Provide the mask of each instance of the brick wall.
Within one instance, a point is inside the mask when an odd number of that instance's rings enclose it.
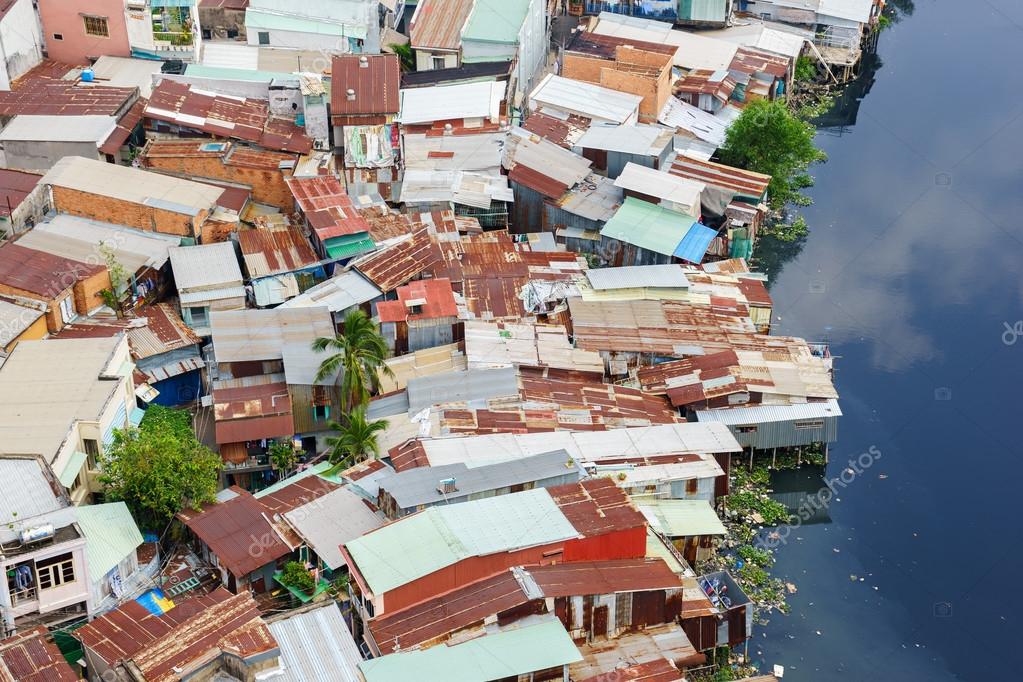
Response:
[[[639,76],[634,74],[618,71],[610,68],[606,68],[601,71],[600,85],[613,90],[639,95],[643,97],[639,109],[639,121],[645,123],[655,122],[659,112],[658,103],[656,81],[646,76]]]
[[[108,269],[104,268],[100,272],[84,278],[73,286],[75,309],[81,315],[86,315],[105,303],[99,292],[105,289],[113,289]]]
[[[194,217],[154,207],[151,207],[62,187],[53,186],[52,191],[53,202],[57,211],[101,221],[133,227],[141,230],[194,238],[198,236],[198,228],[206,218],[207,212],[204,210]]]
[[[219,156],[186,156],[167,156],[145,157],[145,164],[147,168],[192,179],[207,179],[241,185],[251,188],[253,200],[280,208],[286,212],[293,212],[295,208],[293,197],[285,181],[286,174],[278,170],[265,170],[224,164]]]
[[[608,67],[612,63],[606,60],[569,53],[564,55],[564,62],[561,75],[567,78],[596,84],[600,84],[600,76],[601,70]]]

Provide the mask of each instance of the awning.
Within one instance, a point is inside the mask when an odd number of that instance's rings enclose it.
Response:
[[[145,414],[145,410],[137,407],[136,407],[131,410],[129,417],[130,424],[134,427],[138,427],[142,420]]]
[[[70,458],[58,477],[59,482],[66,488],[71,488],[79,474],[88,456],[86,452],[75,451]]]
[[[135,392],[136,397],[147,403],[151,402],[159,395],[159,391],[147,383],[141,383],[136,387]]]
[[[717,236],[717,231],[698,223],[694,223],[683,238],[674,251],[673,255],[683,260],[696,264],[701,263],[712,241]]]

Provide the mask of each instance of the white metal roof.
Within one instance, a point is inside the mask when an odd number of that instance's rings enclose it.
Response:
[[[594,149],[638,155],[657,156],[671,143],[674,132],[672,129],[657,125],[642,124],[617,126],[594,124],[579,139],[574,146],[582,148]]]
[[[699,215],[701,195],[705,187],[704,183],[681,177],[631,162],[626,165],[614,184],[620,188],[636,192],[662,200],[662,203],[674,204],[688,209],[691,215]]]
[[[31,457],[0,457],[0,478],[4,486],[4,494],[0,496],[0,526],[29,521],[35,517],[55,511],[67,505],[54,491],[41,460]]]
[[[404,135],[404,159],[406,168],[421,170],[466,170],[473,171],[492,170],[499,173],[505,137],[505,132],[453,136],[428,136],[424,134]]]
[[[861,23],[866,23],[869,21],[873,0],[819,0],[818,14]]]
[[[632,266],[590,269],[585,272],[591,286],[594,290],[626,289],[631,288],[689,288],[690,284],[681,267],[676,264]]]
[[[326,306],[333,314],[372,300],[382,295],[381,291],[357,272],[353,270],[342,273],[307,290],[298,296],[287,301],[279,307],[284,308],[301,308]]]
[[[674,58],[674,65],[689,69],[705,69],[716,70],[728,68],[737,50],[736,44],[699,34],[672,29],[671,24],[655,20],[626,16],[605,11],[600,13],[599,20],[594,32],[598,34],[678,46]]]
[[[286,520],[300,536],[333,571],[345,565],[339,546],[385,524],[385,519],[368,508],[360,497],[347,488],[342,487],[284,514]]]
[[[573,80],[549,73],[529,95],[530,108],[535,111],[550,108],[587,117],[599,121],[609,121],[620,124],[635,120],[642,96],[613,90],[589,83]]]
[[[21,305],[0,299],[0,351],[27,329],[45,314],[45,304],[40,304],[43,310],[30,305]]]
[[[764,405],[758,406],[696,411],[696,415],[699,423],[719,423],[727,425],[742,425],[808,419],[816,419],[843,416],[836,399],[827,401],[790,405]]]
[[[496,122],[500,115],[500,104],[504,98],[506,83],[498,81],[488,81],[444,86],[404,89],[400,90],[400,109],[398,120],[402,123],[408,125],[463,118],[489,118]]]
[[[670,454],[739,452],[742,448],[724,424],[688,422],[689,423],[623,428],[600,432],[570,431],[518,434],[489,434],[472,436],[425,439],[421,441],[431,466],[462,462],[471,467],[530,456],[557,449],[564,449],[577,461],[583,463],[598,463],[602,460]]]
[[[204,41],[202,45],[202,65],[208,67],[229,68],[256,71],[260,70],[259,59],[259,48],[251,45],[232,43],[221,43]]]
[[[16,115],[0,132],[0,142],[11,141],[21,141],[90,142],[98,145],[105,141],[116,125],[116,119],[110,116],[96,115],[75,115],[69,116],[47,115]]]
[[[503,164],[509,170],[518,165],[534,170],[571,188],[590,174],[591,161],[560,146],[519,127],[512,127],[505,145]]]
[[[357,668],[362,659],[358,647],[341,614],[336,602],[331,600],[320,607],[268,622],[268,627],[280,649],[280,671],[268,674],[267,679],[277,682],[305,682],[309,680],[329,680],[335,682],[360,682],[362,678]]]
[[[193,216],[203,210],[210,210],[225,190],[222,188],[129,167],[79,157],[69,156],[61,159],[42,177],[41,184],[61,187],[138,204],[153,206]]]
[[[140,59],[103,55],[92,66],[95,77],[105,85],[113,87],[138,87],[140,96],[147,99],[151,96],[153,87],[153,74],[161,74],[162,60]]]
[[[711,114],[673,97],[669,97],[658,117],[658,121],[673,128],[685,130],[701,140],[713,144],[715,148],[725,144],[726,132],[731,120]]]
[[[719,30],[707,31],[703,35],[716,38],[742,46],[757,48],[787,56],[794,59],[799,56],[806,41],[813,39],[813,32],[805,31],[792,26],[769,23],[756,22],[746,25],[738,25]]]
[[[67,214],[57,214],[47,221],[37,225],[18,240],[24,245],[87,263],[89,257],[95,258],[98,244],[108,246],[114,254],[118,262],[133,274],[142,266],[160,269],[168,261],[170,249],[180,244],[180,238],[153,232],[148,232]]]
[[[188,292],[192,290],[222,288],[242,285],[243,278],[232,241],[209,244],[169,248],[169,256],[178,292]]]

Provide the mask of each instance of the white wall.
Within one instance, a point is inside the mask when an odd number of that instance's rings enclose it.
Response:
[[[10,90],[10,81],[26,72],[42,60],[42,41],[40,25],[31,0],[17,0],[0,22],[0,86],[0,90]]]
[[[126,0],[125,15],[126,30],[130,47],[148,51],[155,51],[155,42],[153,34],[151,10],[146,4],[144,0]],[[141,6],[141,11],[131,8]]]
[[[523,25],[519,33],[519,59],[516,76],[517,80],[517,91],[513,95],[524,97],[526,93],[530,92],[535,84],[531,81],[545,63],[549,42],[547,32],[546,6],[543,0],[531,0]]]

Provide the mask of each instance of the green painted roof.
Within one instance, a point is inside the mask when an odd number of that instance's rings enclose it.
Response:
[[[704,500],[643,499],[636,501],[637,506],[647,519],[651,526],[663,535],[671,538],[678,537],[702,535],[724,535],[726,530],[710,503]]]
[[[462,41],[469,40],[483,42],[508,43],[516,44],[529,6],[529,0],[477,0],[462,35]]]
[[[430,508],[369,533],[345,545],[373,593],[380,594],[434,572],[468,557],[486,555],[578,537],[578,533],[545,489],[540,488],[501,496]]]
[[[677,246],[695,221],[693,217],[631,197],[626,197],[625,201],[616,213],[604,226],[601,231],[602,237],[616,239],[663,255],[672,256]]]
[[[80,472],[83,465],[87,458],[87,453],[84,452],[74,451],[70,457],[67,463],[60,473],[58,477],[59,482],[66,488],[71,488]]]
[[[360,254],[375,248],[376,244],[364,231],[356,234],[337,237],[327,239],[324,243],[327,253],[330,258],[344,258]]]
[[[110,571],[142,544],[143,538],[132,516],[124,502],[81,506],[76,509],[79,525],[86,539],[86,555],[89,573],[93,582],[99,582]]]
[[[357,23],[354,17],[347,24],[324,22],[292,15],[283,15],[265,12],[249,7],[246,12],[245,22],[247,30],[265,29],[317,34],[349,38],[365,39],[367,34],[366,27]]]
[[[269,82],[275,79],[298,79],[291,73],[262,71],[223,67],[213,67],[194,64],[186,66],[186,75],[191,76],[215,79],[263,82]]]
[[[427,649],[396,653],[361,662],[359,667],[367,682],[392,682],[396,680],[415,680],[419,682],[479,682],[509,678],[580,661],[583,657],[557,618],[551,617],[537,623],[486,635],[452,646],[435,646]]]

